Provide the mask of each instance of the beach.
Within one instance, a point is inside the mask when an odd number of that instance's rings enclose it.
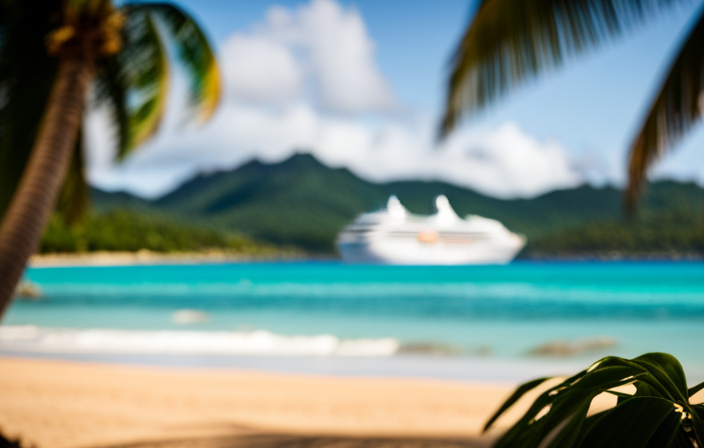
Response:
[[[704,264],[697,262],[632,262],[586,263],[515,262],[508,266],[421,267],[348,265],[331,261],[188,264],[171,263],[116,266],[30,267],[25,278],[39,287],[41,296],[14,301],[0,325],[0,432],[36,448],[255,447],[486,447],[529,404],[530,395],[486,437],[479,436],[484,423],[517,384],[542,376],[573,375],[607,354],[631,358],[652,350],[672,353],[682,362],[690,386],[704,381],[704,360],[701,354],[701,327],[704,317]]]
[[[362,446],[372,441],[382,446],[487,446],[493,438],[480,436],[480,429],[490,415],[513,388],[510,384],[446,381],[424,379],[364,378],[279,374],[239,370],[171,369],[0,357],[0,429],[5,435],[37,448],[153,447],[297,446],[317,446],[334,442],[336,446]]]
[[[229,263],[255,261],[288,260],[298,260],[307,259],[303,254],[294,252],[286,252],[254,255],[214,249],[214,250],[195,252],[158,252],[147,250],[142,250],[134,252],[124,251],[101,251],[78,253],[58,253],[36,254],[30,258],[29,265],[33,267],[45,267],[108,266],[127,266],[165,264],[200,264]]]
[[[47,448],[139,448],[322,447],[351,448],[355,447],[412,448],[489,447],[496,437],[522,414],[538,393],[560,381],[556,379],[529,393],[501,418],[487,435],[481,435],[481,428],[516,385],[512,384],[404,378],[350,377],[284,374],[230,369],[180,369],[3,357],[0,361],[0,431],[9,439],[19,439],[24,447]],[[593,401],[590,414],[615,405],[615,397],[604,394]],[[693,403],[704,402],[704,390],[692,398]]]

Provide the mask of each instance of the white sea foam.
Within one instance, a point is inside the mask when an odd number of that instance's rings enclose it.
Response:
[[[201,323],[209,321],[210,319],[207,313],[201,311],[188,309],[183,309],[175,312],[171,315],[172,322],[179,324],[190,324]]]
[[[263,330],[251,331],[147,331],[91,329],[44,328],[33,326],[0,326],[0,350],[33,352],[76,353],[174,354],[253,355],[286,356],[345,356],[378,357],[391,356],[398,352],[400,345],[398,341],[391,338],[369,339],[342,339],[328,334],[308,336],[285,336]]]

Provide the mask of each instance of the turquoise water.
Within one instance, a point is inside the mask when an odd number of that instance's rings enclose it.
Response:
[[[81,336],[80,329],[113,329],[112,338],[144,337],[164,331],[197,332],[203,337],[229,331],[248,336],[261,329],[287,341],[297,335],[312,337],[329,334],[341,341],[397,341],[398,349],[374,356],[396,359],[397,367],[411,359],[416,363],[459,363],[469,370],[472,364],[583,366],[603,355],[635,356],[647,351],[666,351],[678,356],[694,375],[704,376],[704,262],[518,262],[504,266],[418,267],[348,265],[335,262],[301,262],[112,267],[33,268],[26,276],[41,287],[46,297],[41,302],[15,301],[2,324],[6,329],[30,325],[43,329],[74,329]],[[0,341],[0,352],[44,353],[48,351],[30,341],[19,345]],[[575,348],[571,353],[535,355],[532,351],[553,341]],[[190,323],[179,323],[175,315],[179,310],[196,310],[198,318]],[[51,356],[77,352],[66,337],[65,345],[52,345]],[[207,338],[189,352],[187,363],[215,362],[194,358],[200,347],[207,352]],[[252,360],[232,352],[232,365],[251,364]],[[352,366],[356,362],[347,358],[339,363]],[[168,363],[158,352],[150,357]],[[267,354],[254,347],[251,355]],[[100,346],[93,346],[92,352],[100,352]],[[272,360],[257,361],[263,366]],[[290,366],[303,361],[287,361]]]

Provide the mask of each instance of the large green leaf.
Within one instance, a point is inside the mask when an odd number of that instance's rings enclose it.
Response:
[[[646,446],[648,448],[666,448],[676,446],[681,446],[682,441],[678,441],[678,436],[684,435],[684,431],[682,431],[682,424],[681,415],[675,412],[670,412],[666,414],[665,418],[656,429],[650,438]]]
[[[586,448],[596,447],[605,448],[642,448],[647,446],[653,436],[657,433],[660,440],[670,436],[659,430],[663,424],[673,432],[679,430],[679,426],[671,427],[672,419],[678,422],[679,416],[674,411],[673,404],[669,401],[661,398],[651,397],[636,397],[619,405],[592,427],[582,440],[580,446]]]
[[[640,371],[630,366],[614,366],[612,359],[606,358],[602,363],[590,370],[582,372],[545,392],[539,396],[527,412],[496,444],[496,448],[519,446],[528,448],[543,446],[546,440],[553,436],[561,443],[574,442],[577,438],[562,431],[556,431],[557,426],[564,425],[569,431],[581,427],[581,423],[573,419],[583,420],[593,398],[606,390],[626,384],[634,374]]]
[[[546,448],[559,448],[572,447],[579,440],[581,429],[584,425],[590,405],[590,401],[584,400],[574,413],[567,418],[565,425],[557,427],[547,435],[544,441],[548,443]]]
[[[559,440],[564,442],[570,439],[569,435],[562,432],[580,426],[574,419],[583,419],[591,401],[599,392],[582,389],[575,389],[564,392],[559,399],[553,399],[545,396],[536,401],[536,405],[530,409],[523,419],[504,435],[496,444],[495,448],[507,448],[517,446],[528,448],[536,448],[542,446],[556,433]]]
[[[538,396],[530,408],[495,444],[495,448],[521,447],[526,448],[546,447],[550,448],[589,447],[692,447],[691,439],[701,446],[704,429],[701,410],[688,402],[689,393],[684,373],[677,359],[664,353],[650,353],[631,360],[615,357],[603,358],[589,368],[553,387]],[[590,417],[585,417],[593,399],[604,391],[620,397],[615,407],[600,412]],[[527,391],[542,383],[544,378],[527,383],[517,390],[488,422],[488,427]],[[635,394],[629,395],[612,389],[632,383],[636,388]]]
[[[679,2],[676,0],[483,0],[479,5],[472,21],[458,45],[452,64],[444,115],[441,127],[441,134],[446,135],[463,115],[480,110],[516,87],[548,70],[562,65],[569,56],[581,54],[616,36],[660,12],[663,8]]]
[[[704,421],[704,404],[699,404],[692,406],[692,408],[694,412],[699,418],[699,419]]]
[[[701,383],[693,387],[688,390],[688,394],[690,397],[702,390],[704,390],[704,382]]]
[[[513,393],[492,416],[487,422],[484,427],[484,431],[487,431],[500,416],[528,392],[551,378],[552,377],[544,377],[526,383],[519,386]]]
[[[671,355],[664,353],[650,353],[634,358],[633,362],[644,367],[669,391],[673,398],[677,398],[680,401],[685,401],[688,395],[688,391],[685,374],[679,361]]]

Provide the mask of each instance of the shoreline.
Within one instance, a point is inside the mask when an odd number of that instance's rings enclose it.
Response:
[[[261,262],[339,261],[339,257],[335,255],[316,255],[295,253],[265,254],[255,255],[213,250],[205,252],[183,252],[165,253],[142,250],[137,252],[119,251],[102,251],[78,253],[64,253],[34,254],[29,261],[29,266],[37,268],[60,267],[98,267],[121,266],[177,265]],[[698,262],[704,260],[704,254],[694,253],[657,253],[651,254],[597,253],[591,254],[554,255],[530,254],[518,257],[513,261],[522,262],[674,262]]]
[[[512,385],[408,378],[340,377],[303,375],[237,370],[187,370],[15,358],[0,356],[0,390],[4,391],[0,405],[0,430],[7,437],[38,448],[101,447],[247,446],[247,437],[269,437],[281,443],[282,438],[352,438],[363,442],[365,438],[423,440],[422,446],[456,446],[450,444],[462,439],[464,446],[487,447],[494,436],[480,436],[481,427],[488,417],[513,389]],[[207,442],[219,438],[229,442],[221,445]]]
[[[223,251],[162,253],[145,250],[135,252],[113,252],[103,251],[79,253],[68,253],[34,254],[29,261],[29,266],[38,268],[51,267],[91,267],[159,265],[211,264],[245,262],[298,261],[324,259],[300,254],[279,254],[255,255],[241,254]]]
[[[551,254],[531,253],[521,256],[520,254],[515,260],[520,261],[575,262],[617,262],[624,261],[661,262],[665,261],[669,262],[682,261],[700,261],[704,260],[704,253],[698,252],[665,252],[643,253],[616,252],[600,252],[577,254]]]

